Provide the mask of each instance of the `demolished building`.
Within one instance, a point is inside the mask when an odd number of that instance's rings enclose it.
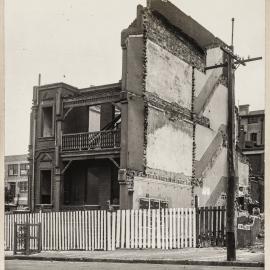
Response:
[[[79,89],[63,83],[59,83],[34,87],[29,154],[30,167],[29,190],[31,209],[48,208],[56,210],[70,208],[106,209],[109,204],[124,209],[178,207],[189,207],[193,205],[195,194],[199,197],[200,205],[205,206],[224,205],[226,197],[227,173],[227,146],[226,142],[227,106],[227,70],[223,68],[205,71],[206,66],[222,62],[225,58],[224,52],[219,48],[226,45],[207,30],[168,1],[154,0],[147,2],[147,7],[138,6],[136,19],[121,33],[122,59],[122,77],[119,83]],[[241,170],[240,176],[248,173],[248,165],[242,162],[239,153],[237,157],[236,168]]]

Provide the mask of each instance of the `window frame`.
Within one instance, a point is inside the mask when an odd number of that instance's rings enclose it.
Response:
[[[255,124],[259,123],[259,118],[255,116],[250,116],[252,117],[248,117],[248,124]]]
[[[39,131],[40,138],[53,138],[55,135],[55,108],[54,104],[50,102],[51,103],[42,104],[40,107],[40,133]],[[44,109],[46,109],[47,108],[52,108],[52,128],[50,136],[44,136],[44,129],[43,131],[44,125]]]
[[[13,164],[8,164],[8,176],[18,176],[19,174],[19,164],[17,163],[11,163]],[[15,167],[17,171],[16,172],[15,174],[14,171],[14,169]],[[10,174],[10,170],[11,170],[14,172],[11,174]],[[12,168],[13,169],[10,168],[11,166]]]
[[[168,202],[169,201],[163,200],[165,199],[161,199],[146,197],[143,197],[139,198],[139,210],[140,209],[164,209],[168,208]],[[148,207],[146,208],[142,208],[140,207],[141,205],[141,201],[147,201],[148,205]],[[150,206],[154,203],[158,203],[159,205],[159,207],[157,208],[153,208]],[[166,204],[167,206],[167,207],[165,207],[161,208],[161,204]]]
[[[258,136],[257,135],[259,135],[256,132],[250,133],[250,141],[257,143]],[[253,138],[253,136],[256,136]],[[255,138],[255,139],[254,139]]]
[[[21,163],[20,166],[20,176],[27,176],[28,174],[29,168],[29,164],[27,163]],[[23,172],[22,174],[22,171],[26,171],[25,175]],[[25,166],[25,169],[21,168]]]

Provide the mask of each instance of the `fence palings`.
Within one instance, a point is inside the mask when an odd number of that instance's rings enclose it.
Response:
[[[14,250],[14,223],[41,223],[41,229],[40,233],[42,250],[114,250],[118,248],[157,248],[168,249],[190,247],[196,247],[196,212],[195,208],[158,209],[120,210],[113,212],[102,210],[95,210],[55,212],[49,212],[10,214],[5,214],[5,250]],[[36,249],[38,243],[34,238],[30,242],[30,248]],[[35,235],[39,231],[34,227],[30,227],[30,234]],[[221,222],[225,219],[221,218]]]
[[[225,224],[226,212],[225,207],[200,207],[196,209],[196,228],[197,242],[197,246],[224,246],[226,239]]]

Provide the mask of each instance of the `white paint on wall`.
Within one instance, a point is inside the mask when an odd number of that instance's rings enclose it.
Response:
[[[147,40],[146,48],[147,52],[147,66],[146,87],[146,91],[150,92],[155,93],[161,98],[169,102],[174,102],[184,107],[191,109],[191,90],[192,70],[191,66],[186,63],[156,44],[149,40]]]
[[[195,70],[194,74],[195,78],[195,96],[197,97],[200,93],[210,76],[214,73],[218,74],[216,75],[221,75],[222,73],[222,68],[216,68],[218,69],[214,69],[208,70],[204,73],[196,69]],[[223,52],[218,48],[207,49],[206,62],[206,66],[211,66],[219,63],[223,63]]]
[[[214,48],[212,48],[207,50],[206,62],[206,66],[211,66],[216,64],[220,64],[223,63],[223,54],[224,54],[222,50],[218,47]],[[222,70],[222,68],[219,69]]]
[[[222,124],[227,125],[227,109],[228,103],[227,88],[221,84],[220,84],[215,91],[212,96],[211,99],[207,105],[203,114],[206,117],[210,119],[210,128],[215,131],[219,131],[218,130]]]
[[[192,126],[191,124],[183,123],[183,124],[187,130],[181,129],[180,127],[176,128],[168,119],[165,123],[161,123],[161,125],[151,132],[148,131],[147,140],[146,159],[147,163],[147,167],[155,169],[164,170],[169,172],[182,173],[188,176],[192,176]],[[149,113],[148,117],[149,121],[162,121],[155,114],[154,109],[149,108]]]
[[[226,181],[226,178],[221,178],[227,176],[227,148],[222,148],[221,152],[220,153],[214,162],[212,167],[208,170],[207,170],[203,176],[203,183],[202,187],[196,187],[195,190],[195,194],[197,194],[199,198],[200,204],[200,206],[211,205],[213,206],[217,204],[217,202],[222,194],[222,193],[226,192],[226,183],[223,181]],[[209,201],[210,196],[214,197],[213,198],[213,202]]]
[[[195,135],[196,141],[196,147],[195,158],[196,160],[200,160],[210,144],[214,138],[217,132],[204,126],[200,125],[196,125],[196,137]]]
[[[208,196],[209,194],[210,196],[210,188],[208,187],[203,187],[202,190],[202,195]]]

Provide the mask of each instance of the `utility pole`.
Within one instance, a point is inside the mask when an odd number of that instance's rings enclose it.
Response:
[[[236,211],[235,207],[236,191],[235,163],[235,96],[235,84],[234,73],[240,64],[241,65],[245,66],[247,61],[248,62],[254,61],[262,59],[262,57],[250,58],[244,59],[234,54],[233,37],[234,39],[234,18],[232,18],[232,27],[231,46],[227,48],[222,46],[220,48],[226,55],[226,59],[225,63],[220,63],[213,66],[206,67],[205,70],[208,70],[223,67],[227,67],[227,76],[228,98],[228,110],[227,133],[228,140],[227,151],[228,174],[227,193],[227,200],[226,223],[226,232],[227,254],[227,261],[236,261],[236,240],[235,236],[236,228]]]
[[[227,258],[228,261],[236,261],[236,251],[235,230],[236,226],[235,217],[236,182],[235,175],[235,154],[234,150],[235,146],[235,100],[234,77],[233,60],[231,54],[227,53],[228,64],[227,65],[227,74],[228,98],[228,107],[227,136],[228,140],[227,151],[227,163],[228,168],[227,185],[227,207],[226,218],[227,222],[226,227]],[[234,21],[234,17],[232,20],[232,31],[231,50],[233,54],[233,43]]]
[[[39,72],[38,77],[38,86],[41,86],[41,74]]]

